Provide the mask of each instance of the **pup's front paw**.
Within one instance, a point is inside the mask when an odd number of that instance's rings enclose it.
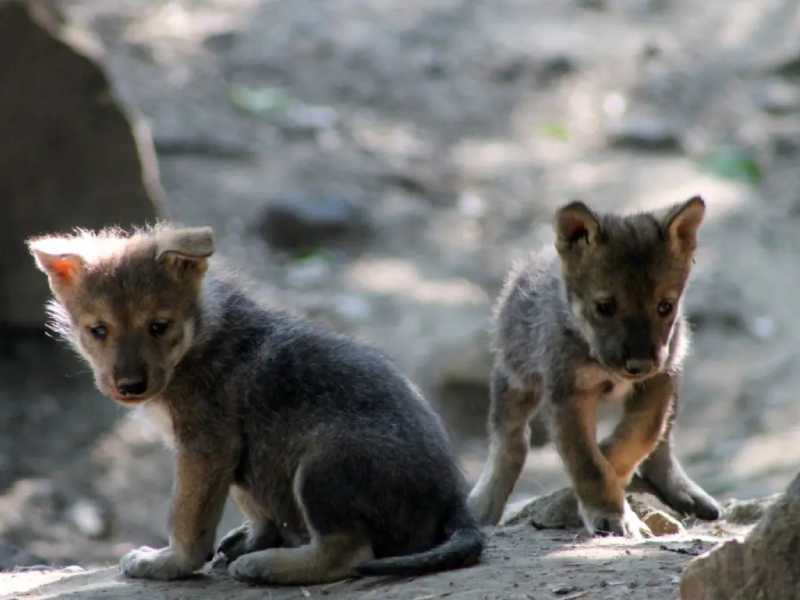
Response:
[[[586,506],[579,501],[579,512],[586,528],[590,534],[604,536],[611,535],[637,539],[644,537],[653,537],[650,529],[633,511],[626,500],[621,513]]]
[[[231,576],[238,580],[251,583],[270,583],[272,571],[269,555],[270,550],[266,550],[241,556],[229,564],[228,571]]]
[[[160,549],[155,549],[148,547],[140,547],[124,555],[120,561],[120,570],[126,577],[162,580],[178,579],[191,575],[195,569],[191,566],[180,561],[172,549],[168,547]]]

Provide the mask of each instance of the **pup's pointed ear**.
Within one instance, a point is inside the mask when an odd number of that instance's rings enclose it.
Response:
[[[35,260],[37,267],[47,275],[52,292],[58,297],[62,297],[67,294],[79,284],[86,270],[86,265],[84,260],[80,255],[71,253],[54,254],[44,249],[58,244],[58,238],[30,238],[26,243]]]
[[[200,276],[207,270],[207,260],[214,252],[214,241],[213,230],[209,227],[201,227],[199,228],[186,228],[162,231],[158,235],[156,241],[156,260],[160,261],[168,268],[177,273],[190,273]]]
[[[580,201],[574,201],[558,210],[555,218],[556,240],[556,249],[562,254],[573,248],[580,243],[584,243],[588,246],[595,245],[600,231],[600,224],[598,218],[590,208]]]
[[[669,248],[672,253],[679,256],[691,256],[696,248],[698,231],[705,215],[705,201],[699,196],[695,196],[685,202],[676,205],[667,210],[664,222]]]

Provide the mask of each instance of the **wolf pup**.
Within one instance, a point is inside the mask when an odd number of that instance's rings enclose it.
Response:
[[[139,548],[122,557],[120,568],[126,576],[165,580],[189,576],[213,555],[216,528],[229,490],[247,522],[227,535],[217,547],[230,561],[229,572],[241,580],[282,584],[311,584],[341,579],[356,574],[417,574],[477,563],[484,540],[466,506],[465,486],[441,422],[410,381],[376,351],[302,320],[259,306],[228,281],[205,273],[214,248],[211,228],[172,229],[161,227],[128,234],[117,230],[33,239],[28,242],[39,268],[47,274],[54,297],[49,306],[54,325],[91,365],[99,391],[124,405],[141,407],[162,424],[175,449],[177,478],[171,509],[169,546],[161,549]]]
[[[572,481],[583,523],[590,533],[638,536],[650,532],[629,507],[624,492],[635,471],[652,484],[670,507],[711,521],[719,516],[718,504],[686,475],[673,452],[671,430],[677,406],[680,370],[688,348],[688,328],[680,307],[706,206],[698,196],[665,211],[627,216],[599,215],[579,201],[559,209],[555,219],[557,259],[552,251],[538,256],[512,270],[495,311],[494,365],[491,383],[491,404],[488,425],[490,440],[489,458],[469,499],[470,508],[482,524],[496,524],[524,464],[528,449],[528,423],[537,410],[545,406],[550,432]],[[598,444],[596,437],[596,406],[599,401],[614,398],[624,399],[624,415],[611,436]]]

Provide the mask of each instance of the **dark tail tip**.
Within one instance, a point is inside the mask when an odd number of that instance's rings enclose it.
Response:
[[[411,555],[379,559],[365,562],[355,568],[358,574],[368,576],[384,575],[403,576],[419,575],[470,566],[478,562],[484,546],[484,538],[479,529],[475,527],[467,527],[454,531],[450,538],[440,545],[427,551]]]

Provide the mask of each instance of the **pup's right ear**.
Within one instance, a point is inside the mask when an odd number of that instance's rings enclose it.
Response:
[[[556,247],[559,253],[563,254],[580,245],[592,246],[596,243],[600,228],[599,220],[593,211],[581,201],[574,201],[558,210],[555,217],[556,240]]]
[[[35,260],[37,267],[47,275],[51,289],[55,296],[62,299],[78,286],[86,270],[86,263],[80,255],[71,253],[57,253],[48,252],[46,248],[59,246],[59,238],[31,238],[26,243]]]
[[[156,245],[156,260],[160,261],[177,276],[187,275],[194,276],[198,281],[208,268],[208,259],[214,252],[214,243],[213,230],[209,227],[200,227],[198,228],[185,228],[163,231],[158,234]]]

